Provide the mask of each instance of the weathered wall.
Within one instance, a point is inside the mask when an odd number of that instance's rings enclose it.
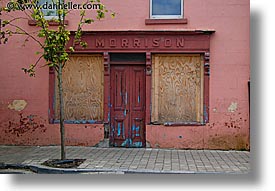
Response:
[[[147,141],[153,147],[193,148],[226,149],[250,149],[249,136],[249,118],[248,95],[248,84],[250,67],[249,52],[249,0],[237,1],[239,0],[189,0],[185,0],[185,16],[188,20],[188,24],[173,27],[178,28],[208,28],[213,29],[217,32],[211,36],[210,60],[211,69],[210,80],[210,123],[205,126],[181,127],[147,126]],[[154,28],[169,28],[173,26],[154,26]]]
[[[129,1],[112,0],[106,1],[106,5],[118,13],[115,19],[108,18],[84,28],[88,30],[160,30],[170,29],[174,30],[183,29],[213,29],[217,32],[211,36],[210,62],[211,66],[210,83],[210,123],[205,126],[185,126],[179,127],[147,126],[146,138],[151,147],[194,148],[227,149],[249,149],[249,129],[248,94],[247,83],[249,79],[250,63],[249,56],[249,0],[184,0],[184,14],[189,24],[145,25],[145,19],[149,19],[149,0]],[[57,125],[48,125],[48,107],[49,73],[47,68],[38,68],[36,78],[30,78],[22,72],[21,68],[35,62],[37,58],[35,54],[37,47],[31,39],[24,48],[22,46],[24,39],[17,35],[6,45],[0,45],[0,119],[0,144],[41,145],[59,144],[59,130]],[[103,139],[103,125],[66,125],[68,143],[72,145],[93,145]],[[24,109],[18,111],[10,105],[14,100],[24,100],[28,103]],[[74,23],[78,21],[77,11],[73,11],[69,18],[69,29],[73,30],[77,27]],[[27,30],[35,30],[35,26],[29,26],[27,22],[21,21],[21,25]]]
[[[49,118],[48,114],[49,110],[49,70],[47,67],[37,68],[36,77],[31,78],[22,71],[21,68],[28,68],[29,65],[35,63],[39,57],[35,53],[40,50],[36,43],[30,39],[23,47],[25,37],[18,35],[14,35],[8,42],[7,44],[0,44],[0,98],[0,144],[11,145],[56,145],[60,144],[60,134],[58,124],[49,124]],[[94,146],[104,139],[104,129],[103,124],[89,125],[78,125],[66,124],[66,145],[77,145]],[[17,23],[27,31],[31,32],[38,29],[34,26],[29,26],[27,20],[22,20]],[[1,5],[6,3],[1,1]]]
[[[36,61],[35,54],[37,47],[27,42],[26,47],[22,47],[23,37],[15,37],[10,39],[9,43],[5,45],[0,45],[0,52],[1,56],[0,65],[0,85],[1,89],[0,94],[0,144],[17,145],[56,145],[60,143],[59,125],[48,124],[49,95],[49,69],[45,67],[37,69],[36,77],[32,78],[28,77],[21,69]],[[103,125],[74,125],[66,124],[66,141],[67,145],[95,145],[104,138],[104,130]]]
[[[48,116],[41,113],[46,107],[39,107],[39,104],[35,104],[35,101],[32,102],[32,99],[7,101],[1,98],[1,111],[0,120],[1,124],[0,129],[0,144],[11,145],[56,145],[60,144],[60,140],[59,125],[57,124],[53,125],[48,123]],[[66,124],[66,145],[71,145],[86,146],[88,145],[93,146],[97,144],[104,139],[104,128],[102,124],[86,125],[78,125]],[[35,110],[30,108],[35,105]]]

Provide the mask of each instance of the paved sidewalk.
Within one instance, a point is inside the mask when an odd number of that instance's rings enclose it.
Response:
[[[82,174],[99,174],[106,173],[110,174],[141,173],[163,173],[172,174],[201,173],[220,173],[247,174],[250,170],[250,153],[246,151],[227,151],[205,150],[189,150],[157,149],[143,148],[139,149],[135,148],[106,148],[84,147],[75,147],[67,146],[67,158],[76,159],[82,158],[87,160],[76,169],[73,169],[74,172],[78,172]],[[17,164],[25,166],[33,166],[44,169],[53,169],[40,165],[41,163],[49,159],[55,159],[60,158],[60,147],[56,146],[39,147],[19,146],[0,146],[0,164]],[[64,171],[60,171],[60,173],[64,173]]]

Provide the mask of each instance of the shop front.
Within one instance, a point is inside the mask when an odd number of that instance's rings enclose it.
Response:
[[[104,124],[105,138],[110,138],[110,146],[121,147],[146,147],[151,141],[146,139],[152,136],[146,130],[152,126],[175,127],[204,127],[209,122],[209,113],[210,37],[214,30],[184,30],[182,31],[121,31],[111,32],[105,31],[84,33],[83,40],[88,43],[88,47],[84,49],[78,46],[64,70],[64,92],[65,114],[66,123],[77,124]],[[50,123],[58,122],[58,101],[58,97],[50,94]],[[54,72],[50,72],[50,86],[53,95],[56,88]]]

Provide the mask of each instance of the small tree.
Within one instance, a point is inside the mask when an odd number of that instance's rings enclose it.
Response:
[[[6,44],[9,38],[16,34],[25,36],[24,44],[30,39],[31,39],[38,44],[42,51],[43,52],[37,51],[40,56],[34,64],[30,64],[28,68],[22,68],[23,71],[31,77],[35,77],[35,70],[42,58],[44,59],[48,67],[52,68],[56,71],[58,82],[58,86],[60,118],[61,153],[61,160],[66,159],[65,142],[64,110],[62,80],[62,70],[69,59],[70,53],[74,52],[75,45],[81,45],[84,49],[87,45],[87,43],[81,40],[83,26],[86,24],[90,24],[96,21],[92,18],[86,16],[86,10],[80,10],[80,19],[77,25],[77,29],[73,35],[73,45],[68,48],[68,42],[69,42],[71,33],[67,29],[65,18],[72,10],[67,10],[65,6],[65,0],[52,0],[52,3],[55,3],[56,7],[57,17],[50,20],[57,23],[57,25],[54,29],[50,28],[48,21],[44,16],[48,16],[43,13],[42,5],[39,2],[39,0],[16,0],[18,1],[8,0],[6,5],[0,8],[0,17],[4,16],[5,19],[0,18],[0,44]],[[96,4],[98,8],[96,12],[95,18],[100,20],[105,17],[105,14],[109,12],[103,4],[102,4],[100,0],[87,0],[84,4]],[[36,25],[39,29],[36,33],[31,33],[27,31],[14,21],[25,21],[31,19],[35,21]],[[11,13],[18,12],[20,11],[19,17],[15,17]],[[111,17],[115,16],[115,12],[110,12]]]

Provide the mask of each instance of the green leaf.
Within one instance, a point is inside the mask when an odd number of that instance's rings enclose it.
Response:
[[[85,11],[83,9],[80,13],[80,16],[85,16]]]
[[[69,47],[69,49],[72,53],[73,52],[75,51],[73,47]]]
[[[9,24],[10,21],[6,20],[3,20],[2,23],[2,27],[4,27],[8,24]]]
[[[111,14],[111,18],[115,18],[116,14],[117,13],[113,12]]]
[[[80,44],[81,47],[85,48],[89,45],[85,42],[81,41]]]
[[[95,21],[89,18],[90,19],[86,19],[88,18],[84,19],[84,23],[89,24],[90,24]]]
[[[101,11],[98,11],[97,18],[100,19],[105,17],[105,13]]]

